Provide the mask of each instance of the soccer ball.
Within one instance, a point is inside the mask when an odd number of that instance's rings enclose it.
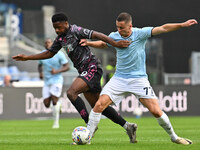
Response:
[[[89,142],[90,140],[91,135],[90,137],[90,132],[86,127],[80,126],[78,127],[77,127],[73,130],[72,135],[72,139],[75,143],[79,145],[83,145]]]
[[[136,118],[140,118],[141,117],[143,113],[141,109],[139,107],[135,108],[135,110],[133,112],[134,115],[136,115]]]

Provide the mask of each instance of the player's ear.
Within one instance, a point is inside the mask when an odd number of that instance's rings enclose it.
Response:
[[[130,22],[129,25],[130,28],[132,28],[132,22]]]
[[[66,20],[64,24],[67,28],[69,24]]]

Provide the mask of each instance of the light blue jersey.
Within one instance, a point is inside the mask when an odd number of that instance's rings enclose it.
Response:
[[[52,57],[52,58],[41,60],[39,60],[39,64],[42,64],[43,66],[44,81],[45,85],[50,85],[59,83],[63,84],[63,77],[61,73],[56,74],[52,75],[51,72],[52,68],[54,68],[56,70],[60,69],[63,65],[64,64],[68,63],[68,61],[65,56],[63,52],[61,51],[59,51],[59,52]],[[43,50],[42,52],[46,51],[47,50]]]
[[[114,76],[125,78],[138,78],[147,77],[146,70],[146,66],[145,61],[146,63],[145,45],[147,41],[148,38],[151,37],[151,34],[153,27],[145,27],[143,28],[132,28],[132,34],[128,37],[125,38],[120,35],[118,31],[117,32],[113,32],[108,36],[111,38],[115,40],[116,41],[123,40],[127,40],[131,41],[131,44],[126,48],[119,48],[115,47],[117,54],[116,72],[115,72]],[[108,46],[112,46],[110,45],[108,44]]]

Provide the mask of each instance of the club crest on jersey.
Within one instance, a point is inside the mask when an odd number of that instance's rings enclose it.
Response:
[[[87,75],[88,72],[87,71],[83,71],[80,76],[83,76]]]
[[[130,41],[132,44],[133,40],[130,38],[127,40]]]
[[[72,44],[68,44],[68,45],[62,47],[66,50],[67,54],[68,53],[74,50],[72,46]]]

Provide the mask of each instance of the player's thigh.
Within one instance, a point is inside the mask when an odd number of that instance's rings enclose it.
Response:
[[[154,110],[153,109],[159,108],[158,100],[156,99],[149,99],[145,98],[141,98],[139,99],[142,104],[150,110]]]
[[[72,84],[69,88],[67,92],[70,94],[71,93],[79,94],[85,92],[89,90],[89,88],[87,84],[82,78],[79,77],[75,79]]]
[[[86,89],[87,91],[96,93],[100,93],[101,91],[101,86],[100,82],[102,75],[103,74],[102,69],[95,65],[92,64],[88,66],[91,66],[86,68],[88,69],[85,68],[85,71],[84,71],[77,77],[80,78],[85,81],[85,82],[87,85],[88,89]]]
[[[150,112],[156,117],[160,117],[162,114],[162,110],[160,108],[158,101],[158,99],[153,99],[141,98],[139,99],[142,104],[146,107],[147,107]]]

